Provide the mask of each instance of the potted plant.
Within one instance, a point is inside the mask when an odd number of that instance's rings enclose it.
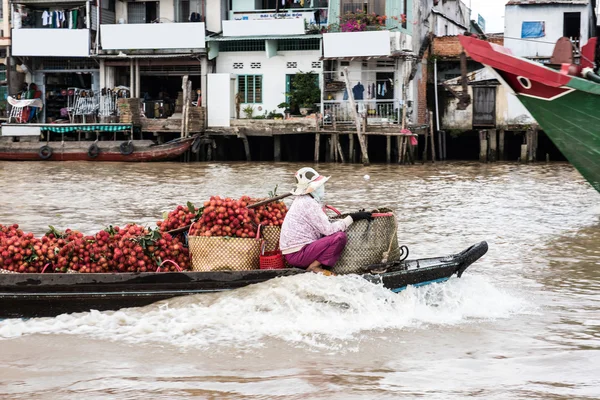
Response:
[[[290,116],[291,112],[290,108],[290,104],[286,102],[282,102],[276,107],[284,109],[285,118],[288,119]]]
[[[251,119],[253,116],[254,111],[254,107],[251,105],[246,105],[242,110],[245,115],[247,119]]]
[[[321,92],[318,83],[318,75],[313,72],[301,72],[301,71],[295,75],[292,81],[290,96],[291,100],[291,104],[293,108],[298,107],[301,114],[306,115],[313,109],[315,104],[320,102]]]

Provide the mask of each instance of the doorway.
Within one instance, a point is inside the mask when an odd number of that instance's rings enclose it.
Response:
[[[153,1],[149,1],[147,2],[131,2],[127,3],[128,21],[129,24],[151,23],[158,20],[160,16],[159,13],[159,2]]]
[[[485,87],[473,87],[473,125],[474,127],[478,126],[483,127],[495,126],[496,98],[496,87],[492,86]]]

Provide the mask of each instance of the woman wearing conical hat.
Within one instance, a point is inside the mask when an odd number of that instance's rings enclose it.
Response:
[[[359,212],[351,214],[343,219],[331,223],[323,211],[321,203],[325,194],[325,183],[331,178],[322,176],[314,168],[306,167],[297,171],[295,175],[296,187],[292,192],[295,198],[287,213],[281,229],[280,244],[281,250],[289,264],[295,267],[304,268],[312,272],[331,274],[326,268],[332,268],[338,260],[347,242],[346,230],[354,221],[371,218],[371,213],[365,212]]]

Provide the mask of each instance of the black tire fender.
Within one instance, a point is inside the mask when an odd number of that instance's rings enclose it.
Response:
[[[39,149],[38,154],[41,159],[45,160],[49,159],[52,155],[53,154],[53,150],[50,146],[46,145],[44,145]]]
[[[132,142],[130,141],[126,142],[121,143],[119,147],[121,154],[125,155],[129,155],[133,153],[134,151],[134,147]]]
[[[95,143],[93,143],[88,149],[87,153],[90,158],[95,158],[100,154],[100,150],[97,144]]]

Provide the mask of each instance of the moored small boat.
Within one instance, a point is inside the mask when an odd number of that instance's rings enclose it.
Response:
[[[83,312],[94,309],[100,311],[142,306],[174,297],[211,292],[227,291],[281,277],[287,277],[305,273],[304,269],[291,269],[212,272],[135,273],[60,274],[56,273],[42,274],[24,273],[0,274],[0,318],[51,317],[66,313]],[[410,285],[418,286],[445,281],[454,275],[461,276],[467,268],[487,252],[488,246],[486,242],[481,242],[457,254],[441,257],[401,261],[364,268],[363,278],[375,284],[380,284],[397,293]]]
[[[104,161],[139,162],[172,160],[182,155],[191,148],[196,136],[175,139],[162,144],[158,144],[151,140],[58,140],[48,141],[39,139],[41,133],[52,129],[54,133],[64,130],[69,134],[82,130],[88,132],[103,131],[123,134],[132,129],[131,125],[121,124],[53,125],[49,124],[3,124],[2,129],[2,137],[0,137],[0,160],[23,161]],[[17,142],[14,138],[19,138]]]

